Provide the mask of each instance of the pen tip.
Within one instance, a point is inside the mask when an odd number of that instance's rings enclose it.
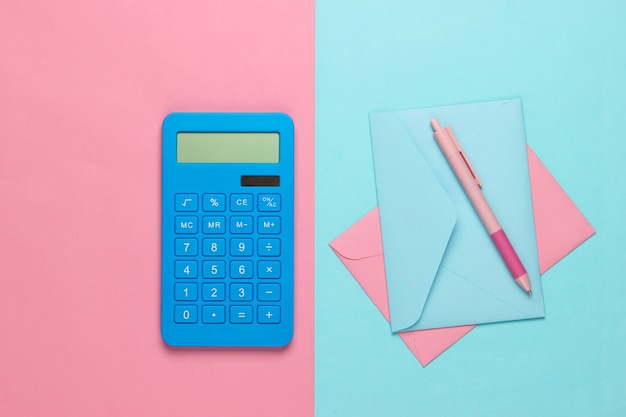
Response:
[[[434,119],[431,119],[430,123],[432,127],[435,131],[439,130],[441,128],[437,119],[436,118],[432,118]]]
[[[531,295],[532,295],[532,290],[528,290],[528,294]]]

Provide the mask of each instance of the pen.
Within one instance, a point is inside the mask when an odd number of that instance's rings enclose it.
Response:
[[[434,132],[434,136],[438,144],[487,231],[517,284],[529,294],[532,294],[531,287],[528,274],[485,198],[481,190],[482,185],[477,175],[449,126],[442,128],[436,118],[430,122]]]

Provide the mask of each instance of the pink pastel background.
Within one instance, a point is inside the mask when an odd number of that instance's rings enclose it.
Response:
[[[54,2],[4,2],[0,7],[0,401],[0,416],[302,416],[313,415],[313,170],[314,138],[314,1],[110,1],[94,2],[73,0]],[[282,111],[291,115],[296,125],[296,287],[295,336],[291,345],[282,350],[170,349],[162,342],[159,329],[161,121],[171,111]]]

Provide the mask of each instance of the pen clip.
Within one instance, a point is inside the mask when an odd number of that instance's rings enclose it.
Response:
[[[449,136],[452,140],[457,150],[460,154],[469,170],[472,176],[479,187],[482,188],[482,184],[477,174],[473,168],[468,158],[464,152],[460,144],[449,126],[447,126],[443,129],[445,129]]]

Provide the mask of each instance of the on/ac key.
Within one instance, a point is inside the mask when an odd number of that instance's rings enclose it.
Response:
[[[259,194],[258,199],[258,211],[264,211],[277,212],[281,210],[281,198],[280,194]]]

